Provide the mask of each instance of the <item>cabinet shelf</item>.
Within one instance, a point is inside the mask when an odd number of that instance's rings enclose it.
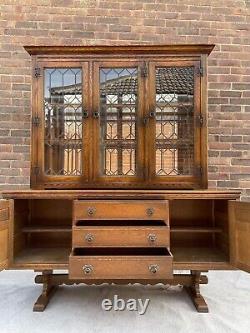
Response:
[[[221,233],[223,230],[221,228],[211,227],[171,227],[170,231],[174,233]]]
[[[26,248],[22,251],[16,256],[15,257],[14,262],[16,265],[27,264],[56,264],[60,265],[65,264],[65,266],[68,262],[68,258],[70,253],[70,248],[33,248],[29,247],[27,248]]]
[[[39,225],[41,226],[36,225],[38,226],[28,226],[23,228],[22,231],[25,233],[32,233],[53,232],[51,233],[56,232],[70,232],[72,231],[72,227],[70,226],[45,226]]]
[[[174,261],[178,263],[222,263],[227,262],[229,261],[228,257],[223,251],[218,248],[212,247],[172,247],[171,250],[172,253],[174,258]]]

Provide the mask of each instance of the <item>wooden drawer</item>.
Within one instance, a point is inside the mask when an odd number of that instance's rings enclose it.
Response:
[[[97,200],[84,201],[82,200],[74,200],[73,217],[74,220],[89,219],[140,219],[144,220],[147,219],[154,220],[156,219],[169,220],[168,201],[164,200]]]
[[[140,226],[142,227],[134,226],[92,226],[90,227],[73,227],[73,247],[100,246],[111,246],[115,247],[118,246],[150,247],[155,246],[162,247],[169,246],[170,238],[169,226]]]
[[[70,279],[78,279],[82,280],[87,279],[149,279],[167,279],[173,277],[173,260],[171,254],[167,248],[91,248],[87,249],[74,249],[69,259],[69,275]]]

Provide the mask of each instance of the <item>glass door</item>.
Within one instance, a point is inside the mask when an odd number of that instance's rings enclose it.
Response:
[[[201,79],[199,74],[200,61],[174,60],[166,61],[145,58],[139,60],[110,58],[102,62],[95,59],[88,61],[42,61],[38,63],[41,75],[33,82],[33,105],[37,106],[33,109],[32,154],[32,184],[42,188],[177,188],[198,188],[202,181],[201,168],[204,158],[201,152],[201,142],[205,143],[205,135],[201,136]]]
[[[39,81],[38,98],[38,123],[37,147],[38,157],[37,164],[39,168],[37,175],[38,184],[40,182],[51,187],[51,183],[66,187],[76,187],[88,182],[89,158],[89,148],[88,144],[89,128],[88,119],[89,115],[88,68],[87,63],[75,62],[71,63],[67,63],[40,64],[41,77]]]
[[[128,186],[132,183],[135,187],[144,177],[144,139],[143,116],[144,111],[143,104],[144,82],[141,75],[140,63],[135,61],[125,61],[111,60],[113,61],[97,62],[94,65],[94,80],[93,109],[94,127],[93,138],[95,142],[94,146],[93,161],[93,176],[94,180],[99,186],[103,183],[106,188],[115,184]]]
[[[167,62],[161,61],[149,63],[149,74],[148,87],[149,97],[147,114],[148,120],[146,132],[147,141],[146,143],[148,159],[149,177],[149,183],[154,184],[177,187],[179,181],[184,188],[186,183],[187,188],[194,186],[195,183],[200,182],[200,124],[198,123],[200,118],[200,78],[197,74],[200,67],[200,61],[171,61]]]

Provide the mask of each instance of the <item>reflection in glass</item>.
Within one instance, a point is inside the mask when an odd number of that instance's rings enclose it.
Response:
[[[136,141],[137,101],[137,68],[101,68],[100,71],[100,157],[101,162],[100,171],[102,175],[111,176],[132,176],[136,174]]]
[[[44,106],[45,128],[45,159],[44,163],[45,170],[45,174],[50,175],[58,175],[73,176],[82,174],[82,70],[77,68],[52,68],[45,69],[44,92]]]
[[[158,67],[156,70],[156,98],[155,102],[156,124],[156,175],[160,176],[185,175],[193,174],[194,160],[194,100],[193,96],[194,84],[194,67]]]

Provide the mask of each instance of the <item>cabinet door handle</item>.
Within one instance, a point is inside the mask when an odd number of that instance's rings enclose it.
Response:
[[[93,117],[94,119],[98,119],[100,117],[100,113],[97,111],[95,112],[93,112]]]
[[[149,114],[149,118],[155,118],[155,112],[153,111],[152,110]]]
[[[94,235],[90,233],[88,233],[87,235],[86,233],[85,240],[89,243],[93,242],[94,238]]]
[[[88,118],[89,116],[89,115],[88,111],[83,111],[83,118]]]
[[[154,213],[154,208],[147,208],[146,211],[147,216],[152,216]]]
[[[149,234],[148,237],[149,242],[153,243],[157,240],[157,236],[154,234]]]
[[[152,111],[150,112],[149,112],[148,116],[144,117],[144,124],[147,125],[150,119],[154,119],[155,117],[155,113],[156,112]]]
[[[150,266],[148,267],[150,272],[154,274],[157,273],[157,272],[159,268],[160,267],[156,264],[150,264],[152,265],[148,265]]]
[[[96,210],[94,207],[88,207],[87,212],[88,216],[93,216],[95,214]]]
[[[83,266],[83,270],[85,274],[91,274],[93,271],[93,266],[88,264],[87,264]]]

